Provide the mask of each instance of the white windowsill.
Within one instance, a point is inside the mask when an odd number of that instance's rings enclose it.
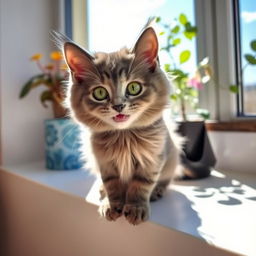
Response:
[[[165,197],[157,202],[151,204],[151,215],[150,222],[191,235],[215,246],[235,253],[249,255],[256,255],[256,246],[255,242],[256,232],[256,221],[255,217],[256,209],[256,174],[228,173],[229,172],[221,173],[213,170],[212,176],[206,179],[194,181],[177,182],[171,186]],[[30,164],[15,166],[9,166],[4,168],[5,171],[22,177],[29,180],[65,193],[84,198],[86,198],[87,203],[98,205],[98,196],[96,179],[86,171],[50,171],[45,169],[43,163],[28,163]],[[95,207],[95,214],[97,214]]]

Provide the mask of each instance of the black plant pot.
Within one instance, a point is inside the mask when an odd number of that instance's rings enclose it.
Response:
[[[189,121],[185,122],[178,122],[178,132],[187,139],[183,147],[183,152],[181,155],[181,161],[184,168],[184,173],[182,179],[196,179],[208,177],[211,173],[211,169],[216,165],[216,159],[212,148],[210,142],[205,125],[204,121]]]

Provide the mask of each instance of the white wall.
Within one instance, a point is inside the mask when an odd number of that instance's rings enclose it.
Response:
[[[17,99],[23,84],[33,75],[37,74],[38,70],[35,64],[29,61],[30,56],[38,52],[48,55],[54,46],[49,37],[49,33],[50,29],[58,29],[59,24],[58,17],[58,1],[44,0],[24,0],[20,1],[14,0],[1,0],[0,11],[1,24],[0,36],[1,40],[0,69],[0,88],[1,92],[0,96],[1,124],[2,156],[3,164],[21,163],[29,161],[43,158],[43,120],[52,116],[51,109],[44,109],[39,100],[40,92],[43,89],[36,89],[27,97],[22,100]]]
[[[234,171],[239,172],[252,172],[256,173],[256,133],[252,132],[222,132],[218,131],[214,132],[209,132],[210,141],[211,141],[217,160],[216,168],[220,170]]]

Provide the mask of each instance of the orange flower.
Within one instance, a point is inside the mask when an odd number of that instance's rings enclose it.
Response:
[[[58,61],[63,59],[62,53],[58,51],[55,51],[51,53],[50,56],[52,60],[54,60]]]
[[[41,59],[42,58],[42,54],[38,53],[34,55],[29,59],[32,61],[37,61]]]

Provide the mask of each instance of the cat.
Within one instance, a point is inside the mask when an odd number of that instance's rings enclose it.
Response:
[[[67,100],[70,107],[71,116],[82,126],[88,127],[91,133],[90,142],[102,181],[100,214],[110,221],[114,221],[123,215],[130,224],[137,225],[147,220],[150,215],[150,202],[161,198],[170,182],[179,163],[179,154],[180,150],[174,134],[170,133],[163,119],[163,111],[169,104],[170,83],[165,73],[161,70],[158,57],[158,51],[159,47],[156,33],[152,26],[146,26],[132,49],[125,48],[111,53],[98,52],[92,55],[71,41],[66,39],[62,40],[63,54],[70,71],[70,79]]]

